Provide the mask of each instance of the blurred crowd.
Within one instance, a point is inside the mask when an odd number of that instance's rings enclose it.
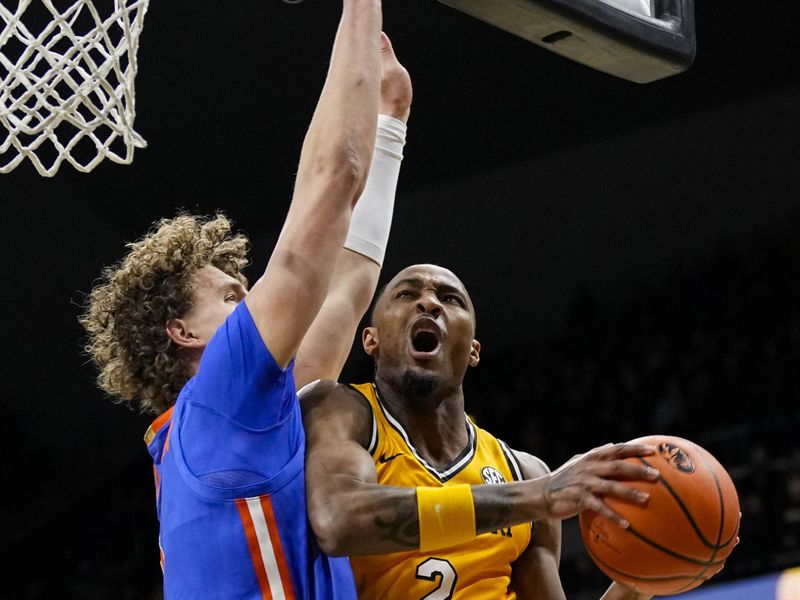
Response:
[[[668,276],[642,283],[612,310],[586,293],[580,293],[571,307],[563,333],[551,339],[491,358],[484,354],[482,366],[470,378],[467,391],[469,409],[488,430],[503,432],[509,445],[536,454],[555,467],[575,454],[609,441],[623,441],[654,433],[676,435],[693,440],[712,452],[732,475],[740,495],[742,513],[741,542],[718,579],[742,577],[800,565],[800,315],[800,247],[795,240],[758,239],[748,244],[725,244],[712,259],[700,264],[674,263]],[[607,585],[583,550],[574,527],[566,527],[562,574],[569,597],[578,597],[582,590],[595,590]]]
[[[731,243],[722,247],[712,259],[697,264],[675,263],[666,277],[663,272],[621,294],[616,302],[600,302],[585,291],[577,294],[561,332],[548,340],[483,356],[481,367],[470,374],[464,387],[469,411],[482,426],[499,435],[513,447],[536,454],[554,467],[577,453],[609,441],[621,441],[657,432],[690,438],[710,450],[731,473],[739,490],[742,510],[741,540],[720,579],[738,578],[800,565],[800,409],[800,245],[793,240],[762,239],[747,244]],[[10,598],[158,599],[161,593],[150,468],[143,452],[142,462],[103,487],[103,491],[64,511],[63,519],[44,531],[36,531],[5,559],[12,568]],[[594,598],[608,583],[585,555],[574,522],[566,524],[562,576],[569,598]],[[19,557],[42,556],[46,569]]]

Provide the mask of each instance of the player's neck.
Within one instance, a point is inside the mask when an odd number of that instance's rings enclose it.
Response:
[[[199,369],[200,361],[202,357],[202,351],[198,352],[195,352],[190,355],[187,371],[188,379],[190,379],[196,375]]]
[[[459,455],[469,442],[469,436],[467,432],[463,393],[461,386],[422,397],[410,397],[404,393],[402,386],[383,380],[378,376],[376,380],[380,400],[400,423],[408,435],[414,448],[429,462],[436,467],[443,467],[448,465]]]

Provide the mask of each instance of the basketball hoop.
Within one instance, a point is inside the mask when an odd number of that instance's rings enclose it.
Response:
[[[0,0],[0,121],[5,131],[0,130],[0,173],[9,173],[27,157],[42,176],[53,177],[65,160],[80,172],[90,172],[105,158],[121,164],[132,163],[134,148],[146,148],[146,142],[133,128],[135,116],[134,78],[137,72],[136,53],[149,0],[17,0],[15,8],[7,8],[13,0]]]

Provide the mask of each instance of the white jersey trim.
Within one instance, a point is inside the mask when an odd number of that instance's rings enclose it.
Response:
[[[285,600],[286,598],[276,558],[269,531],[269,527],[264,514],[259,497],[245,498],[245,500],[254,526],[261,556],[266,573],[270,591],[272,595],[273,600]]]
[[[516,481],[520,481],[524,480],[518,458],[514,452],[510,449],[506,443],[499,439],[497,440],[502,450],[506,457],[509,466]]]
[[[374,412],[370,411],[372,413],[371,438],[367,450],[371,455],[375,453],[378,443],[378,427],[376,418]]]
[[[475,454],[477,445],[477,435],[474,426],[466,416],[464,416],[469,439],[462,456],[458,457],[446,470],[439,470],[428,463],[420,454],[413,445],[407,433],[397,419],[395,419],[384,405],[381,399],[376,386],[373,383],[373,389],[380,408],[385,418],[395,430],[399,433],[414,456],[420,463],[423,467],[443,483],[447,481],[453,477],[465,467],[471,461]]]
[[[372,409],[372,404],[362,391],[358,389],[355,385],[349,383],[348,387],[359,394],[367,404],[370,409],[372,420],[370,436],[370,440],[367,447],[367,451],[373,456],[378,446],[378,426],[376,417],[374,412]]]

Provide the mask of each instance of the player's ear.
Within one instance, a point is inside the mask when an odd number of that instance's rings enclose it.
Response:
[[[376,328],[371,326],[365,328],[362,333],[362,344],[365,351],[368,355],[374,358],[377,357],[378,347],[379,343],[378,340],[378,333]]]
[[[480,352],[481,344],[475,339],[473,339],[471,344],[469,364],[470,367],[476,367],[480,361]]]
[[[185,320],[176,318],[168,321],[165,327],[165,332],[168,338],[179,347],[190,348],[200,348],[204,344],[190,331]]]

